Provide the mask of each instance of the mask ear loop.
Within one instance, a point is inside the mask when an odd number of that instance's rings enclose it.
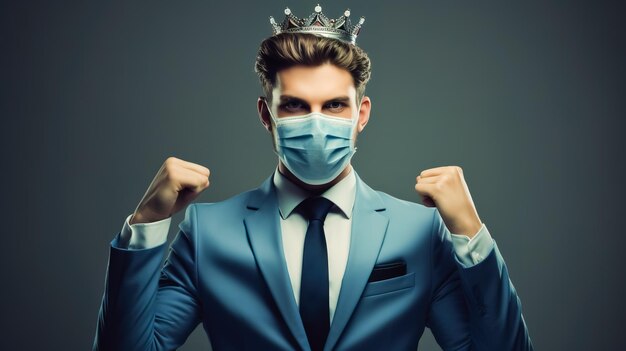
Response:
[[[358,124],[360,114],[360,110],[361,104],[363,100],[364,96],[363,96],[359,102],[357,106],[356,112],[355,114],[357,115],[353,116],[353,118],[354,120],[352,128],[353,128],[352,131],[353,134],[356,129],[356,127]],[[356,152],[357,148],[356,143],[356,136],[354,136],[354,140],[352,140],[354,148],[354,152]]]
[[[281,159],[279,154],[278,151],[279,144],[278,144],[277,123],[278,125],[277,120],[275,116],[274,116],[270,107],[268,104],[268,101],[266,97],[263,97],[263,100],[267,109],[271,119],[274,125],[272,127],[271,131],[273,142],[274,153]]]
[[[271,108],[268,103],[268,101],[266,97],[263,97],[263,100],[272,120],[272,121],[276,122],[276,119],[272,112]]]

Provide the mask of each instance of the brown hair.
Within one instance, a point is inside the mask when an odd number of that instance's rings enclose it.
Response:
[[[261,43],[256,60],[255,68],[268,101],[272,98],[271,93],[276,81],[276,75],[279,71],[296,65],[317,66],[328,62],[346,70],[352,75],[357,95],[357,103],[364,95],[365,87],[371,76],[371,63],[369,57],[360,47],[335,39],[328,38],[308,33],[281,33],[266,39]]]

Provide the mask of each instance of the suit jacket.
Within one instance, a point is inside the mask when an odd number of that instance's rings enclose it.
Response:
[[[118,235],[111,243],[105,290],[99,314],[94,350],[171,350],[181,345],[201,321],[214,350],[310,350],[292,291],[282,247],[276,192],[270,175],[260,187],[216,203],[197,203],[189,205],[162,267],[162,258],[167,248],[165,244],[149,249],[134,250],[117,247]],[[521,303],[509,278],[506,266],[496,244],[490,254],[479,264],[465,269],[453,252],[450,234],[437,209],[398,199],[369,187],[358,176],[349,256],[334,317],[324,350],[415,350],[425,327],[429,327],[443,350],[533,350],[522,314]]]

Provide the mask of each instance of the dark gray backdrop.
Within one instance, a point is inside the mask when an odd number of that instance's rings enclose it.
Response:
[[[337,1],[322,3],[326,15],[337,17],[349,6],[355,19],[364,14],[367,19],[357,43],[370,53],[374,69],[367,91],[373,104],[370,123],[360,138],[354,165],[363,179],[373,187],[410,201],[420,201],[414,190],[415,176],[423,169],[453,164],[462,166],[478,212],[499,245],[522,302],[524,315],[537,350],[613,350],[625,348],[622,335],[625,308],[622,266],[625,243],[623,228],[624,127],[625,55],[624,7],[616,1],[452,1]],[[281,19],[286,4],[300,17],[311,12],[315,3],[296,1],[167,1],[123,2],[16,1],[0,5],[2,224],[0,350],[91,349],[106,269],[109,242],[135,207],[166,156],[174,156],[210,167],[212,186],[196,201],[218,201],[260,184],[277,164],[268,136],[256,117],[255,101],[261,90],[252,67],[259,42],[271,33],[268,15]],[[208,340],[198,328],[183,350],[207,349]],[[439,349],[427,331],[419,350]],[[183,216],[174,216],[170,239]]]

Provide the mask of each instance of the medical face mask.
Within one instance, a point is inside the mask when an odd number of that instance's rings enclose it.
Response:
[[[348,164],[356,150],[355,143],[352,138],[358,119],[358,112],[349,119],[344,117],[335,117],[315,112],[304,115],[275,118],[268,107],[275,126],[274,136],[275,140],[275,151],[282,162],[296,177],[305,183],[315,185],[325,184],[336,178]]]

